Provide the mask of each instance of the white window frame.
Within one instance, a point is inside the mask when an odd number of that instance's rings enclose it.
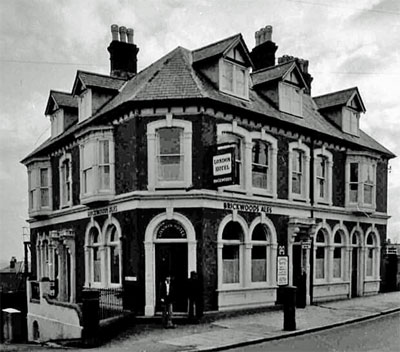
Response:
[[[189,188],[192,184],[192,124],[190,121],[173,118],[173,114],[167,114],[165,119],[154,121],[147,124],[147,134],[148,172],[148,190],[153,191],[157,188]],[[174,127],[183,129],[183,141],[182,145],[183,151],[183,180],[177,181],[171,181],[159,180],[158,174],[159,172],[157,156],[157,149],[158,151],[157,142],[159,144],[157,130],[163,128],[174,128]]]
[[[248,100],[249,98],[249,69],[243,65],[242,65],[235,61],[230,60],[226,58],[221,58],[219,62],[219,83],[220,91],[233,96]],[[233,70],[232,75],[232,91],[224,87],[224,74],[226,65],[232,65]],[[240,94],[238,91],[236,75],[237,75],[237,70],[240,70],[244,72],[244,94]]]
[[[344,281],[344,273],[346,272],[345,267],[345,247],[346,249],[345,243],[346,243],[344,231],[340,228],[333,230],[332,247],[332,256],[330,260],[332,264],[332,280],[335,281]],[[335,263],[334,265],[335,260],[334,255],[335,249],[340,249],[340,274],[339,276],[335,276],[334,269]],[[335,241],[335,237],[338,232],[341,238],[341,242],[340,243],[336,243]]]
[[[364,242],[365,250],[365,280],[380,280],[380,240],[378,231],[374,227],[370,227],[366,232],[365,237],[365,244]],[[368,258],[370,249],[372,252],[372,272],[369,276],[368,269]],[[372,244],[368,244],[368,240],[369,236],[372,236]]]
[[[100,128],[102,127],[88,130],[79,136],[80,154],[80,199],[82,204],[98,201],[109,201],[114,197],[115,193],[115,146],[112,128]],[[103,140],[107,140],[109,144],[109,171],[110,185],[109,189],[101,189],[101,167],[105,165],[100,163],[100,148]],[[92,179],[90,183],[92,185],[92,189],[88,191],[85,191],[85,172],[90,169],[92,170],[91,175]],[[85,148],[91,148],[90,152],[88,156],[90,159],[89,163],[86,163],[85,156]]]
[[[345,203],[347,208],[352,209],[356,211],[375,211],[376,207],[376,201],[377,161],[375,157],[367,156],[363,154],[357,154],[353,153],[347,155],[346,164],[346,195],[345,193],[346,201]],[[351,202],[350,195],[350,185],[352,184],[350,181],[350,165],[353,163],[358,164],[358,182],[357,202]],[[364,185],[372,186],[372,204],[365,203]],[[373,179],[371,184],[365,181],[366,173],[366,168],[371,166],[373,170]]]
[[[86,229],[85,240],[85,288],[105,288],[105,269],[104,242],[104,238],[103,234],[99,225],[96,221],[91,221],[88,225]],[[94,281],[94,257],[93,248],[97,248],[99,252],[100,262],[100,281]],[[92,229],[96,229],[98,233],[99,238],[97,243],[94,246],[91,231]]]
[[[359,136],[359,120],[360,116],[359,112],[358,112],[352,108],[345,105],[342,109],[342,128],[343,132],[345,132],[351,134],[355,136]]]
[[[268,169],[267,173],[268,187],[265,189],[253,187],[252,180],[252,175],[250,176],[251,180],[252,192],[255,194],[259,194],[271,196],[274,198],[277,198],[277,162],[278,144],[277,139],[270,135],[266,133],[264,129],[261,129],[261,132],[251,132],[250,136],[252,141],[253,142],[258,140],[267,144],[269,148],[269,156],[268,154],[269,162]],[[253,158],[251,154],[251,163]],[[252,173],[252,166],[250,172]]]
[[[228,290],[238,288],[245,287],[245,269],[245,257],[244,259],[245,251],[244,247],[247,241],[248,233],[248,228],[245,220],[241,216],[237,215],[227,215],[221,222],[219,226],[218,233],[218,290]],[[239,282],[235,283],[223,283],[223,250],[224,246],[228,246],[231,245],[239,246]],[[242,240],[223,240],[223,234],[225,227],[231,222],[238,222],[241,227],[243,236]]]
[[[288,163],[289,187],[289,191],[288,193],[290,202],[293,200],[304,201],[309,204],[309,176],[310,152],[309,147],[300,140],[298,141],[289,143],[289,158]],[[294,172],[293,167],[293,159],[295,150],[300,150],[302,153],[302,163],[303,168],[302,173],[301,190],[301,194],[293,193],[292,188],[292,173]]]
[[[87,119],[92,115],[92,106],[93,102],[92,97],[92,90],[90,89],[85,89],[78,97],[78,121],[79,123],[86,120]]]
[[[48,158],[39,158],[33,160],[27,165],[28,171],[28,198],[32,200],[32,204],[29,204],[29,216],[32,217],[42,215],[48,215],[52,209],[52,173],[50,159]],[[46,168],[48,181],[46,186],[41,186],[41,170]],[[41,196],[42,190],[46,190],[47,188],[48,194],[48,205],[42,205],[41,200]]]
[[[332,177],[333,157],[332,153],[327,150],[323,147],[314,150],[314,201],[321,204],[332,205]],[[326,161],[325,166],[324,193],[325,197],[320,197],[319,186],[319,178],[317,174],[318,166],[318,158],[323,157]]]
[[[294,85],[289,82],[281,81],[278,86],[279,102],[279,110],[296,116],[303,117],[303,88],[300,88]],[[284,93],[290,92],[291,93],[288,95]]]
[[[315,233],[314,240],[314,268],[313,272],[314,278],[314,284],[323,284],[329,282],[329,274],[328,270],[329,264],[329,252],[330,236],[331,232],[325,223],[324,225],[318,227]],[[317,260],[317,248],[323,248],[324,252],[324,266],[323,270],[324,278],[317,278],[316,274],[317,274],[316,266]],[[317,242],[317,236],[320,230],[324,236],[324,242]]]
[[[50,116],[51,124],[51,138],[53,138],[61,134],[64,130],[64,110],[60,108],[59,108]]]
[[[60,190],[60,208],[68,207],[72,206],[72,189],[73,185],[72,170],[72,161],[71,154],[67,153],[69,154],[65,154],[60,158],[59,163],[59,168]],[[65,165],[64,165],[67,160],[69,163],[69,173],[68,171],[69,176],[67,180],[65,178]],[[67,183],[69,183],[69,201],[66,201],[65,196],[66,198],[65,192],[64,194],[65,189],[64,188]]]
[[[122,252],[121,247],[122,249],[121,238],[121,229],[118,222],[112,217],[111,220],[107,220],[103,227],[103,233],[105,237],[106,242],[105,246],[106,252],[106,267],[105,271],[107,275],[107,287],[112,287],[117,288],[122,287]],[[111,247],[115,248],[118,253],[119,267],[119,283],[111,283]],[[111,243],[110,239],[111,229],[113,226],[115,229],[115,234],[116,238]]]

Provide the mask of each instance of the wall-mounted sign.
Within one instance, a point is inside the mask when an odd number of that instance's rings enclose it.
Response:
[[[97,209],[89,210],[88,213],[88,217],[92,217],[102,215],[107,215],[111,213],[117,212],[117,206],[115,205],[111,206]]]
[[[278,286],[288,285],[288,256],[278,256],[277,259],[277,282]]]
[[[172,220],[167,220],[162,223],[159,227],[157,231],[157,236],[156,234],[157,239],[175,239],[186,238],[186,232],[182,225],[177,222],[178,221]]]
[[[286,254],[286,249],[285,245],[278,245],[278,256],[285,256]]]
[[[302,249],[311,249],[311,241],[307,240],[308,241],[302,241]]]
[[[250,212],[255,213],[264,212],[269,214],[272,213],[272,207],[265,205],[253,204],[249,203],[229,202],[224,202],[224,209],[232,210],[236,210],[246,212]]]
[[[228,146],[219,146],[212,157],[212,167],[213,185],[218,187],[235,184],[235,170],[234,166],[235,156],[235,149],[230,145]]]

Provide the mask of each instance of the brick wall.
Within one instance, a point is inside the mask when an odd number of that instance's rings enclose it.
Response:
[[[73,205],[77,205],[80,204],[80,159],[79,146],[76,146],[71,149],[71,155],[72,161],[71,159],[72,169],[72,199]]]
[[[379,212],[387,212],[388,180],[388,162],[385,160],[380,160],[377,165],[376,178],[376,210]]]
[[[59,157],[51,157],[51,165],[52,185],[52,202],[53,210],[56,210],[60,208],[60,190],[59,161]]]
[[[334,151],[336,150],[330,150],[333,155],[332,184],[333,188],[332,189],[332,201],[334,206],[345,207],[345,168],[346,156],[344,152]]]

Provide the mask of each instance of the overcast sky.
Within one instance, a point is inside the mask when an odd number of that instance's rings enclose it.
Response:
[[[279,47],[277,57],[286,54],[310,60],[309,72],[313,75],[312,96],[318,95],[355,86],[359,89],[367,111],[361,118],[361,128],[396,154],[400,156],[400,43],[400,0],[335,0],[247,0],[198,0],[194,1],[174,0],[159,1],[153,0],[56,0],[0,0],[0,222],[0,260],[8,260],[12,254],[22,259],[22,227],[27,225],[27,175],[25,167],[18,162],[50,135],[50,123],[44,112],[50,88],[70,92],[77,69],[109,74],[109,55],[106,49],[111,40],[110,25],[115,24],[135,28],[135,43],[139,46],[138,63],[139,71],[178,46],[194,49],[241,32],[250,51],[254,46],[254,32],[267,25],[273,25],[273,39]],[[390,161],[389,188],[389,212],[393,217],[389,220],[388,237],[400,241],[400,158]]]

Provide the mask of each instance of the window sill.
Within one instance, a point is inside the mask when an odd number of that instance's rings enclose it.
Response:
[[[277,194],[272,194],[272,192],[268,191],[258,188],[252,188],[252,191],[253,195],[258,196],[273,198],[277,198]]]
[[[104,192],[99,191],[98,193],[82,195],[80,197],[81,204],[86,205],[93,203],[104,202],[108,202],[114,199],[115,193],[114,191],[102,191]]]
[[[375,212],[376,211],[376,207],[372,205],[365,205],[357,203],[350,203],[346,204],[346,210],[358,213],[366,213],[370,214]]]
[[[289,201],[303,202],[304,203],[309,204],[310,200],[305,197],[301,196],[296,196],[298,195],[294,196],[293,194],[289,196]]]
[[[275,285],[268,285],[268,283],[262,286],[253,286],[253,285],[246,287],[238,287],[235,283],[235,286],[233,287],[226,287],[224,286],[228,284],[224,284],[222,288],[218,289],[217,288],[217,292],[223,293],[226,292],[230,292],[234,291],[236,292],[247,291],[260,290],[271,289],[275,289],[278,287]]]
[[[29,217],[33,218],[37,217],[46,216],[50,215],[51,211],[51,209],[49,208],[40,208],[42,209],[31,210],[28,212],[29,216]]]

